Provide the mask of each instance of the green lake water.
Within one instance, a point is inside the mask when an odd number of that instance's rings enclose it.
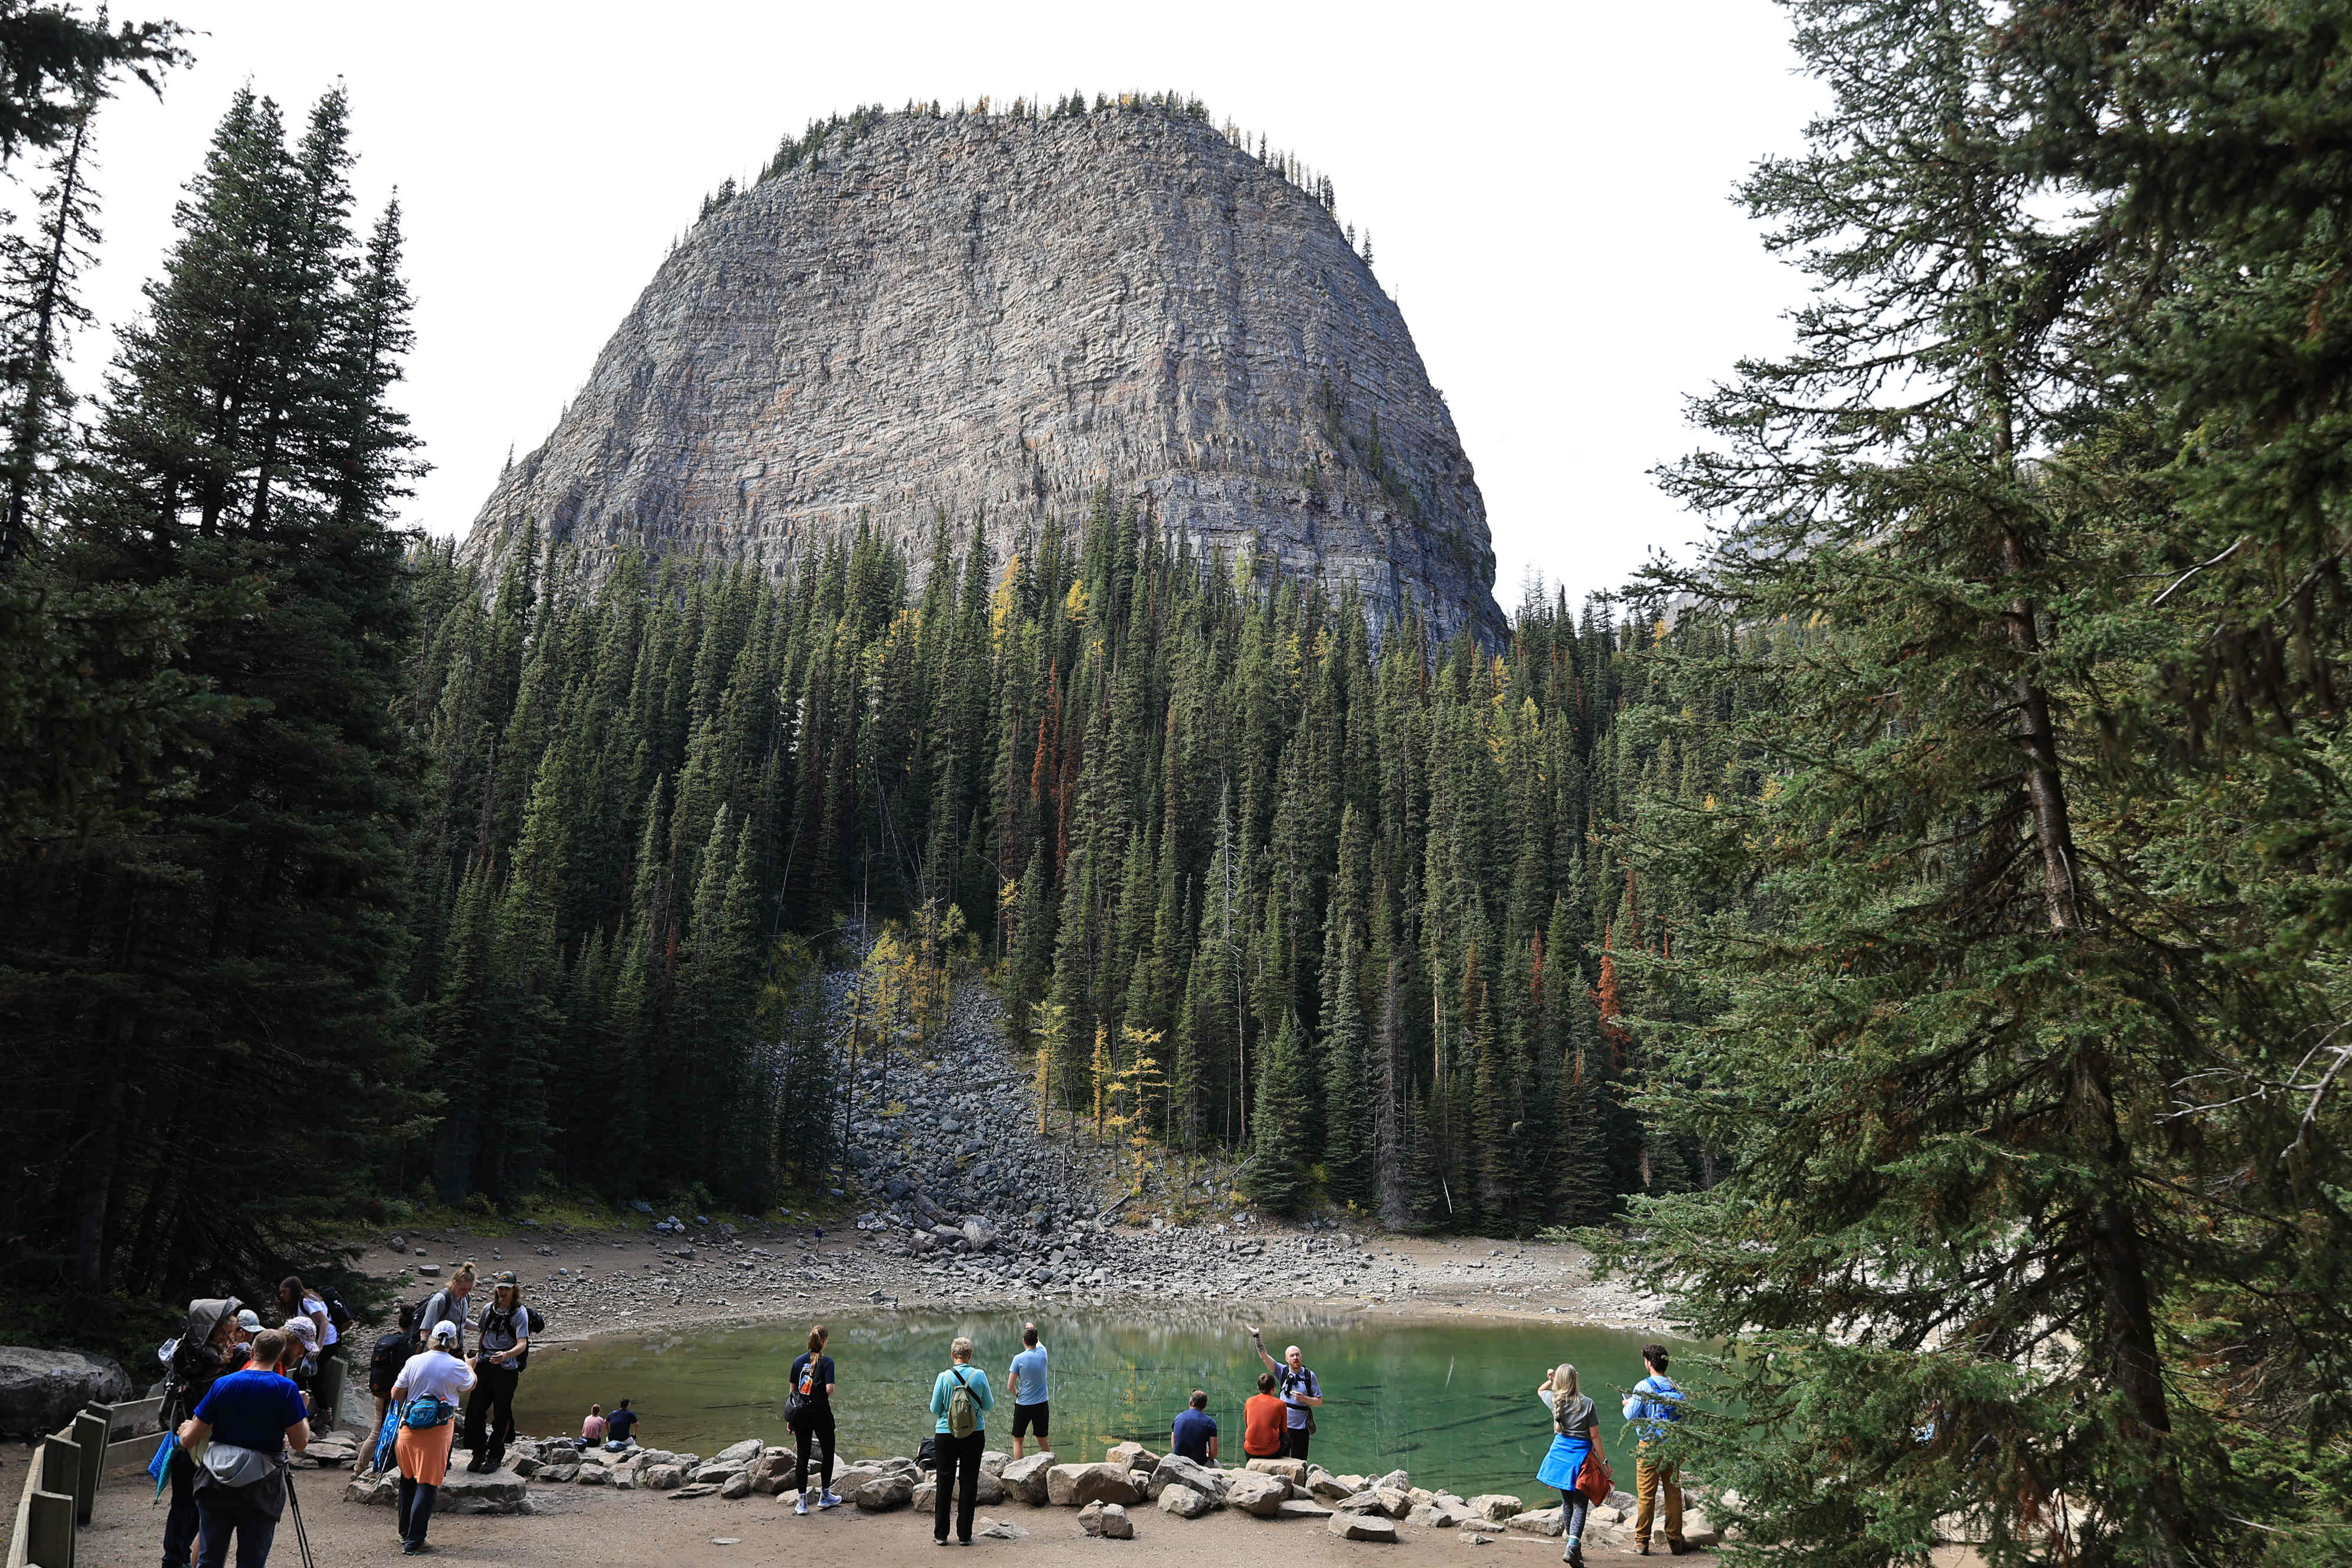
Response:
[[[1642,1374],[1639,1333],[1581,1326],[1440,1319],[1418,1321],[1330,1315],[1268,1317],[1260,1321],[1272,1352],[1297,1342],[1324,1386],[1311,1458],[1339,1473],[1379,1474],[1402,1466],[1421,1484],[1469,1495],[1496,1489],[1543,1503],[1533,1477],[1551,1434],[1533,1393],[1551,1365],[1571,1361],[1602,1410],[1604,1440],[1615,1443],[1614,1404]],[[707,1455],[749,1436],[789,1445],[782,1413],[791,1360],[802,1350],[806,1328],[779,1325],[635,1337],[606,1337],[535,1351],[517,1394],[517,1425],[526,1434],[575,1433],[592,1401],[611,1409],[625,1396],[644,1417],[637,1435],[646,1446]],[[1097,1460],[1108,1445],[1130,1438],[1164,1452],[1171,1419],[1193,1387],[1208,1391],[1225,1464],[1240,1463],[1241,1408],[1261,1370],[1238,1317],[1165,1313],[1036,1319],[1049,1352],[1054,1449],[1067,1460]],[[931,1426],[927,1399],[954,1335],[969,1335],[1000,1399],[988,1447],[1010,1450],[1011,1407],[1003,1393],[1008,1360],[1019,1347],[1019,1317],[895,1312],[832,1320],[829,1350],[839,1368],[835,1406],[843,1458],[912,1453]]]

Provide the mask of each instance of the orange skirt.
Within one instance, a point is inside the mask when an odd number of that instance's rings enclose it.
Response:
[[[395,1453],[400,1474],[417,1483],[437,1487],[444,1483],[453,1447],[457,1422],[453,1420],[439,1426],[429,1428],[415,1428],[403,1425],[396,1430]]]

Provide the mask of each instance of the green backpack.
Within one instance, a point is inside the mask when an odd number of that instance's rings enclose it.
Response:
[[[957,1386],[950,1394],[947,1415],[949,1436],[959,1438],[969,1437],[979,1426],[978,1409],[968,1383],[960,1370],[950,1368],[950,1374],[956,1379]]]

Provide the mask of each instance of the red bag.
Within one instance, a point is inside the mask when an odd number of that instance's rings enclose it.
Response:
[[[1591,1429],[1591,1448],[1576,1477],[1576,1489],[1596,1506],[1605,1503],[1614,1489],[1612,1473],[1607,1464],[1597,1425]]]

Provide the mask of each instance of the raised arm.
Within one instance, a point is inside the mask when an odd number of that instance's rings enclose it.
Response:
[[[1265,1349],[1259,1329],[1252,1327],[1248,1329],[1255,1350],[1268,1370],[1279,1377],[1285,1369]]]

